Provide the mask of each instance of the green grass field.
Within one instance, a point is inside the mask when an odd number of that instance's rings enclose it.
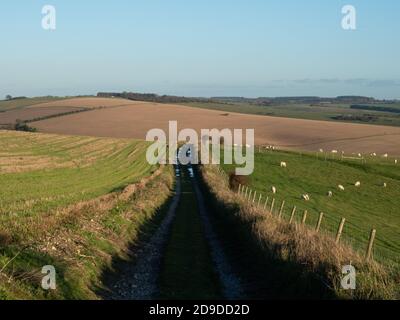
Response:
[[[318,106],[306,104],[285,104],[279,105],[263,106],[247,103],[208,103],[194,102],[192,103],[182,103],[185,105],[200,108],[218,110],[226,112],[231,112],[271,116],[303,119],[346,122],[361,123],[365,123],[379,125],[400,126],[400,114],[382,111],[350,109],[350,105],[342,104],[328,105]],[[372,114],[376,118],[373,120],[368,120],[362,121],[356,117],[365,117]],[[339,116],[350,117],[354,116],[355,118],[351,120],[346,120],[346,118],[339,120],[335,120],[331,117],[336,117]],[[387,105],[394,108],[400,108],[400,103],[399,104]]]
[[[0,299],[78,299],[97,298],[95,291],[104,271],[109,269],[114,257],[123,257],[129,246],[138,241],[148,223],[159,214],[159,210],[168,199],[173,180],[171,168],[164,167],[152,179],[148,179],[159,167],[149,165],[146,159],[147,142],[132,140],[24,133],[11,131],[0,131]],[[41,289],[41,267],[49,264],[55,266],[57,271],[57,290],[48,292]],[[134,189],[126,186],[139,182],[143,182],[145,177],[147,182]]]
[[[303,154],[279,151],[265,152],[255,154],[255,170],[249,180],[249,187],[264,195],[263,200],[268,196],[276,198],[275,207],[278,212],[283,199],[286,203],[284,213],[285,219],[289,219],[293,206],[297,206],[297,222],[301,220],[304,210],[308,210],[307,224],[312,227],[316,225],[320,211],[326,213],[321,228],[326,232],[335,233],[342,217],[347,219],[342,240],[348,242],[363,253],[366,248],[371,228],[377,228],[377,236],[374,253],[377,260],[385,260],[400,263],[400,165],[395,165],[393,161],[375,160],[369,159],[366,164],[350,160],[343,161],[323,158],[317,159],[316,154]],[[233,171],[233,165],[223,165],[224,170],[229,173]],[[304,194],[309,194],[311,199],[308,203],[300,198]],[[280,167],[280,161],[287,161],[287,169]],[[272,196],[271,189],[272,185],[277,188],[277,194]],[[338,184],[345,186],[345,191],[338,191]],[[359,189],[353,185],[358,181],[362,182]],[[327,196],[328,190],[333,192],[332,199]],[[387,183],[387,188],[383,188],[383,183]]]
[[[127,185],[138,181],[155,169],[148,164],[145,158],[146,143],[137,141],[99,138],[63,136],[52,135],[23,133],[3,131],[0,136],[0,227],[8,225],[10,221],[38,215],[82,201],[94,198],[122,188]]]

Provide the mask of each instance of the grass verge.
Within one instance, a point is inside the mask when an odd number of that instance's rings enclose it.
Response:
[[[19,242],[7,244],[3,242],[0,247],[0,282],[0,299],[99,299],[97,293],[102,284],[102,275],[113,266],[114,258],[128,259],[132,245],[138,241],[147,223],[153,219],[170,195],[173,184],[173,173],[171,167],[162,167],[150,178],[142,179],[139,183],[129,186],[122,191],[117,192],[83,203],[73,210],[68,210],[57,216],[57,223],[53,223],[49,218],[50,229],[34,242],[28,243]],[[46,291],[41,288],[41,268],[45,265],[53,265],[57,272],[57,289],[53,291]]]
[[[289,298],[304,299],[398,299],[400,295],[398,285],[399,277],[398,273],[375,262],[366,262],[350,248],[344,245],[336,245],[332,238],[315,232],[298,224],[289,224],[285,221],[269,214],[265,211],[248,205],[237,197],[236,193],[231,191],[225,177],[220,173],[217,167],[209,166],[203,166],[201,172],[208,191],[209,200],[208,204],[213,210],[213,219],[225,244],[228,254],[242,274],[246,290],[251,298],[262,298],[285,299]],[[351,264],[356,268],[356,290],[345,290],[341,288],[342,267]]]

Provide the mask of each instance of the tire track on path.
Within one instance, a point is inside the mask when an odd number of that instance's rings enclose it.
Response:
[[[158,276],[160,272],[164,250],[173,221],[175,217],[176,209],[179,203],[181,195],[181,183],[180,178],[176,178],[176,183],[175,194],[169,207],[165,217],[155,233],[148,242],[143,245],[138,251],[135,266],[130,265],[122,271],[121,277],[112,287],[112,293],[109,299],[112,300],[151,300],[157,298],[159,293],[158,282]]]

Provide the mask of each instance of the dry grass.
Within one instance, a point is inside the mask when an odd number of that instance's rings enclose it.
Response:
[[[260,208],[248,204],[231,191],[226,177],[222,176],[218,169],[213,166],[204,166],[202,170],[203,178],[216,198],[224,207],[235,210],[241,223],[251,225],[251,230],[259,245],[268,255],[283,261],[289,261],[302,266],[305,270],[317,275],[339,298],[364,299],[399,299],[398,281],[399,277],[395,272],[373,261],[367,262],[348,246],[335,243],[334,239],[326,235],[320,234],[298,224],[291,224],[274,216]],[[356,267],[357,273],[357,289],[353,291],[346,291],[341,288],[340,281],[342,277],[341,271],[342,267],[350,264]]]

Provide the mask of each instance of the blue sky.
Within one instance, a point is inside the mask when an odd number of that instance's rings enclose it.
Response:
[[[134,91],[197,96],[280,96],[311,95],[330,96],[356,94],[386,98],[400,98],[400,18],[400,0],[350,0],[346,1],[326,0],[156,0],[44,0],[0,0],[0,98],[7,94],[18,95],[60,95],[93,94],[99,91]],[[341,28],[341,7],[347,3],[357,8],[357,31],[346,31]],[[45,4],[54,5],[57,11],[57,30],[47,32],[41,28],[42,8]]]

